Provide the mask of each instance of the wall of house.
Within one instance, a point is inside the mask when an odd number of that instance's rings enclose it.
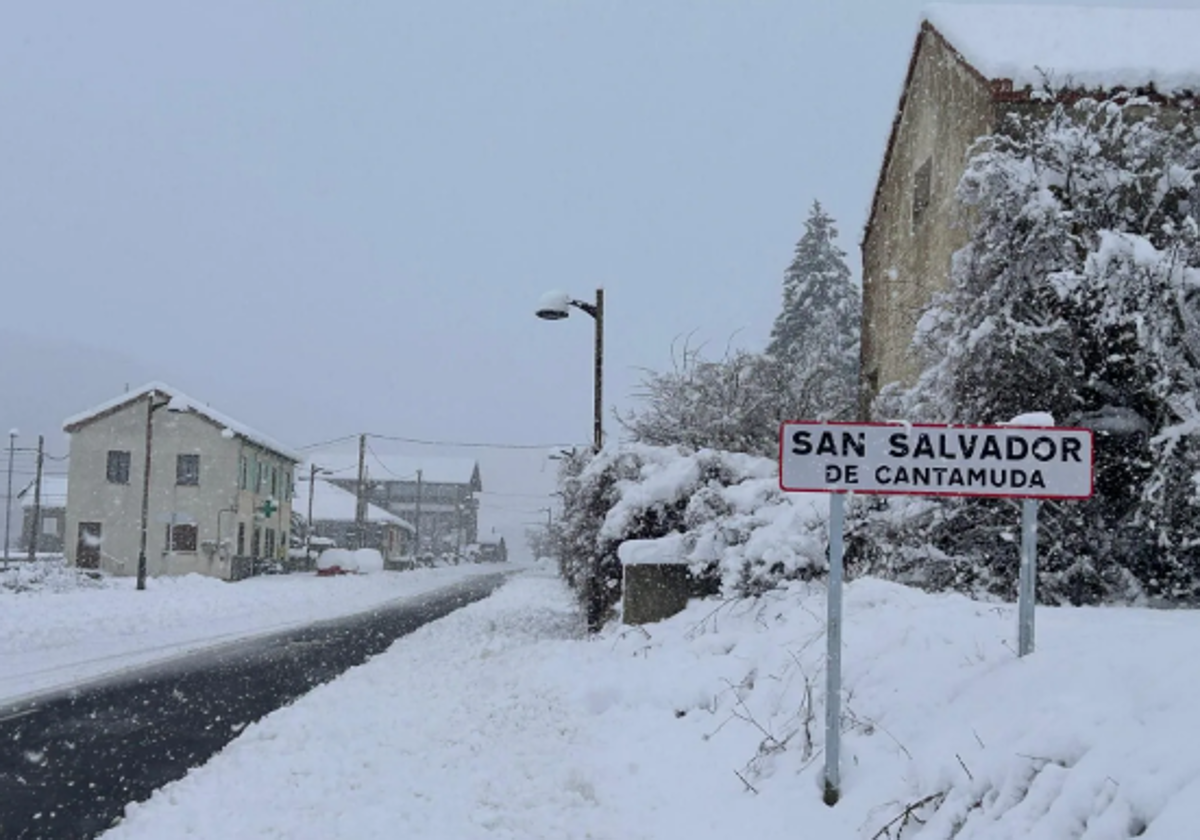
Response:
[[[279,561],[285,559],[288,546],[294,486],[293,464],[277,454],[246,441],[239,441],[239,457],[235,460],[236,514],[225,516],[223,526],[230,542],[229,549],[234,556],[256,560]],[[270,517],[263,514],[263,505],[269,498],[275,503],[276,509]],[[247,485],[242,488],[240,459],[245,459],[247,466]],[[268,555],[267,531],[274,533],[274,550]],[[244,533],[244,543],[239,549],[237,538],[239,525]],[[273,469],[275,477],[274,488],[270,482],[270,473]]]
[[[937,34],[926,30],[921,36],[910,83],[870,228],[866,233],[863,246],[863,401],[859,412],[866,420],[869,403],[883,386],[896,381],[911,384],[919,371],[918,360],[910,344],[921,312],[936,291],[946,288],[952,254],[966,243],[966,229],[961,220],[955,194],[972,143],[994,130],[995,110],[987,83],[959,60]],[[927,165],[928,204],[914,217],[925,177],[921,169]]]
[[[254,522],[258,493],[239,490],[238,459],[246,446],[241,439],[223,436],[221,428],[194,413],[176,413],[162,407],[153,413],[153,437],[147,535],[147,571],[150,576],[198,573],[227,579],[231,577],[237,521]],[[116,575],[136,575],[141,529],[142,482],[145,460],[146,400],[140,400],[92,421],[71,436],[65,551],[71,564],[75,562],[80,521],[102,523],[101,569]],[[196,551],[168,551],[168,529],[175,523],[197,525]],[[107,481],[107,453],[111,450],[130,452],[129,483],[120,485]],[[178,454],[200,455],[199,484],[194,486],[178,485],[176,471]],[[283,523],[282,551],[286,551],[286,536],[291,507],[284,501],[273,519]],[[289,476],[292,464],[272,453],[270,459],[285,466]]]

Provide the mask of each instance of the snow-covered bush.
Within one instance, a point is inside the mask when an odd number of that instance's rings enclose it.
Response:
[[[621,597],[621,570],[617,548],[628,540],[676,540],[702,591],[733,596],[757,595],[784,580],[810,576],[824,569],[826,536],[821,508],[825,497],[793,496],[780,491],[776,461],[767,458],[712,450],[690,453],[682,448],[629,444],[608,447],[594,457],[578,456],[565,465],[561,483],[565,510],[554,528],[563,574],[579,593],[595,627]]]
[[[886,389],[875,406],[877,416],[941,422],[989,423],[1032,409],[1050,412],[1061,425],[1090,427],[1096,434],[1096,493],[1086,502],[1044,503],[1040,523],[1040,594],[1048,601],[1082,603],[1150,597],[1190,600],[1200,597],[1200,410],[1195,399],[1200,386],[1200,135],[1186,117],[1145,100],[1120,99],[1059,104],[1047,115],[1028,115],[978,144],[959,186],[959,198],[970,211],[970,240],[952,261],[950,290],[935,299],[918,325],[917,342],[926,366],[913,389]],[[1010,595],[1016,590],[1015,502],[958,500],[931,504],[896,500],[869,503],[858,544],[873,549],[865,561],[875,570],[932,585],[949,585]]]

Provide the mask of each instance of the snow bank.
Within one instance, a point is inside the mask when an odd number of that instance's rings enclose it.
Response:
[[[1200,729],[1194,726],[1194,653],[1200,646],[1200,614],[1111,608],[1039,610],[1038,652],[1020,661],[1014,656],[1015,608],[977,603],[959,595],[931,595],[871,578],[846,586],[843,800],[833,809],[821,804],[825,605],[821,586],[799,582],[754,600],[694,602],[683,614],[650,627],[609,629],[599,641],[580,639],[568,596],[555,579],[530,573],[477,603],[398,641],[389,651],[254,725],[208,764],[128,810],[128,820],[105,835],[110,840],[169,837],[409,838],[587,838],[725,840],[732,837],[927,840],[1189,838],[1200,820]]]

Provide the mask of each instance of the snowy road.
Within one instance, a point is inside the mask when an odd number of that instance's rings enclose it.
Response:
[[[207,760],[251,723],[390,646],[395,639],[492,592],[505,575],[475,576],[450,587],[343,619],[316,624],[171,661],[134,674],[112,678],[81,691],[69,691],[16,706],[0,707],[0,835],[6,838],[91,837],[108,827],[130,801],[137,801]]]

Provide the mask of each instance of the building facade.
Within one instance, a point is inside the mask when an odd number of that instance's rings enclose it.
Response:
[[[63,427],[71,436],[65,534],[67,558],[71,564],[119,575],[136,575],[144,531],[147,572],[150,576],[198,573],[229,580],[246,577],[268,564],[285,559],[288,547],[294,468],[300,457],[273,440],[160,383],[153,383],[67,420]]]
[[[477,541],[479,504],[475,494],[483,492],[478,462],[468,458],[433,457],[412,457],[371,451],[364,459],[364,495],[367,502],[397,516],[414,527],[414,539],[420,542],[419,554],[461,556],[467,547]],[[328,450],[312,454],[311,462],[329,473],[329,482],[353,494],[358,493],[357,452],[349,450]]]

